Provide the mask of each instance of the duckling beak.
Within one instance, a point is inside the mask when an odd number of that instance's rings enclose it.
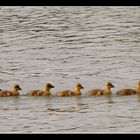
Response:
[[[19,86],[19,90],[23,90],[20,88]]]
[[[84,87],[82,86],[79,87],[82,89],[84,89]]]
[[[51,88],[55,88],[52,84],[51,87]]]
[[[113,88],[116,86],[112,85],[110,86]]]

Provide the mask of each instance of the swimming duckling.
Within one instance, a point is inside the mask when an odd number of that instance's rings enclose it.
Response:
[[[0,92],[0,96],[3,96],[1,97],[6,96],[19,96],[21,94],[17,91],[19,90],[22,90],[19,85],[15,84],[12,88],[12,90],[1,90]]]
[[[107,81],[105,84],[105,89],[104,90],[102,89],[94,89],[90,90],[85,94],[90,96],[99,95],[103,95],[103,94],[107,95],[111,94],[111,88],[115,87],[114,86],[111,82]]]
[[[77,95],[81,95],[81,93],[80,89],[84,89],[84,88],[80,83],[76,83],[75,86],[75,87],[74,91],[70,90],[66,90],[60,91],[56,93],[56,96],[70,96]]]
[[[118,95],[129,95],[136,94],[140,94],[140,79],[136,85],[136,89],[127,88],[119,90],[115,93]]]
[[[47,95],[51,95],[50,89],[55,87],[49,83],[46,83],[45,85],[45,89],[43,90],[32,90],[28,91],[26,95],[31,96],[38,96]]]

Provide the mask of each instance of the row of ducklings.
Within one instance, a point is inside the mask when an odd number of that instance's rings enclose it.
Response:
[[[92,96],[99,95],[108,95],[112,93],[111,90],[111,88],[114,88],[114,86],[111,82],[107,81],[105,84],[105,89],[92,89],[87,92],[86,95]],[[81,95],[81,89],[85,88],[80,83],[76,83],[75,86],[75,87],[74,91],[70,90],[65,90],[56,92],[55,96],[68,96]],[[31,90],[26,93],[27,96],[38,96],[47,95],[51,95],[50,89],[55,87],[52,84],[48,83],[45,84],[45,88],[44,90],[40,90],[36,89],[37,90]],[[22,90],[20,86],[16,84],[12,87],[12,89],[10,90],[4,90],[0,89],[0,95],[1,97],[8,96],[18,96],[20,95],[19,90]],[[140,79],[136,85],[136,88],[134,89],[128,88],[122,89],[117,91],[116,94],[121,95],[125,95],[140,94]]]

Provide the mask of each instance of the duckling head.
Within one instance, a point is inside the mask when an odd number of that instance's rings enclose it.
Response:
[[[54,86],[49,83],[46,83],[46,88],[49,89],[54,88]]]
[[[109,81],[108,81],[105,83],[105,87],[112,88],[116,87]]]
[[[84,88],[81,83],[76,82],[78,83],[75,84],[75,88],[80,89],[84,89]]]
[[[22,90],[20,86],[17,84],[16,83],[13,87],[14,90],[19,91],[17,90]]]

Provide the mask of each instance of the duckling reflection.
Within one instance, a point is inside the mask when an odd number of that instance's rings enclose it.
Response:
[[[85,88],[79,83],[76,83],[75,86],[75,90],[74,91],[70,90],[65,90],[56,92],[56,96],[70,96],[77,95],[81,95],[81,91],[80,90]]]
[[[81,110],[81,106],[79,105],[81,105],[80,101],[80,97],[78,96],[77,95],[75,101],[76,99],[76,104],[74,108],[75,111],[78,112]]]
[[[109,95],[104,96],[107,98],[107,103],[113,103],[112,96],[110,93]]]
[[[19,96],[20,95],[19,90],[22,90],[20,86],[17,84],[13,85],[13,86],[11,90],[2,90],[0,91],[0,95],[1,97],[10,96]]]
[[[51,95],[50,89],[55,87],[49,83],[46,83],[45,85],[45,89],[43,90],[36,90],[38,89],[34,90],[31,90],[26,93],[27,96],[38,96],[47,95]]]
[[[127,88],[118,90],[116,93],[118,95],[129,95],[136,94],[140,94],[140,80],[139,80],[136,85],[136,89]]]
[[[114,86],[111,82],[107,81],[105,84],[105,89],[104,90],[102,89],[94,89],[90,90],[85,94],[89,96],[102,95],[108,95],[112,93],[111,90],[111,88],[114,88]]]
[[[72,100],[70,99],[72,101],[72,103],[74,98],[74,104],[69,104],[71,105],[67,104],[68,105],[61,103],[56,105],[56,107],[52,106],[50,106],[48,107],[47,105],[47,111],[56,112],[79,112],[81,109],[81,105],[80,101],[81,103],[80,97],[82,96],[74,96],[73,95]]]
[[[137,94],[138,101],[140,104],[140,94]]]

